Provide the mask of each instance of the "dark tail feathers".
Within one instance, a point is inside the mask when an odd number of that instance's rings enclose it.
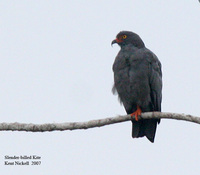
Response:
[[[157,124],[158,123],[161,121],[157,119],[144,119],[146,120],[132,121],[132,137],[135,138],[146,136],[150,142],[151,141],[153,144],[155,136],[156,132]]]

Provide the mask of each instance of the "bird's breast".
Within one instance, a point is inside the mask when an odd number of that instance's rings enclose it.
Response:
[[[114,81],[116,89],[121,100],[127,103],[127,102],[134,103],[140,105],[144,103],[146,104],[150,99],[150,90],[148,78],[148,67],[146,63],[141,60],[133,59],[134,60],[127,59],[125,56],[123,59],[115,60],[115,62],[113,66],[114,76]]]

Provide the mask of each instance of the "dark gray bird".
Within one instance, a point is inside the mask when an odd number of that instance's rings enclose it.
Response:
[[[113,65],[114,79],[113,93],[117,93],[119,98],[121,102],[124,106],[127,113],[136,118],[132,120],[132,137],[135,138],[146,136],[153,144],[154,140],[156,131],[157,124],[161,121],[158,119],[146,119],[138,120],[138,115],[141,115],[141,112],[161,111],[161,107],[162,93],[161,95],[162,87],[162,79],[161,64],[156,55],[148,49],[146,48],[144,43],[140,37],[135,33],[128,31],[122,31],[118,33],[115,40],[113,40],[111,44],[117,43],[121,48],[121,49],[116,57]]]

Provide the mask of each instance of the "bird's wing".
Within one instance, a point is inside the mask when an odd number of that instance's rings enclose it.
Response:
[[[162,88],[162,77],[161,64],[156,55],[150,51],[148,52],[149,70],[149,80],[150,90],[153,107],[153,111],[161,111],[161,107],[162,93],[161,94]]]

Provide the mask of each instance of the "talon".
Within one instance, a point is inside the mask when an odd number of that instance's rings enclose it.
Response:
[[[135,120],[138,121],[138,119],[139,121],[138,116],[140,116],[142,111],[141,112],[141,108],[137,105],[137,110],[129,115],[131,115],[131,117],[135,116]]]

